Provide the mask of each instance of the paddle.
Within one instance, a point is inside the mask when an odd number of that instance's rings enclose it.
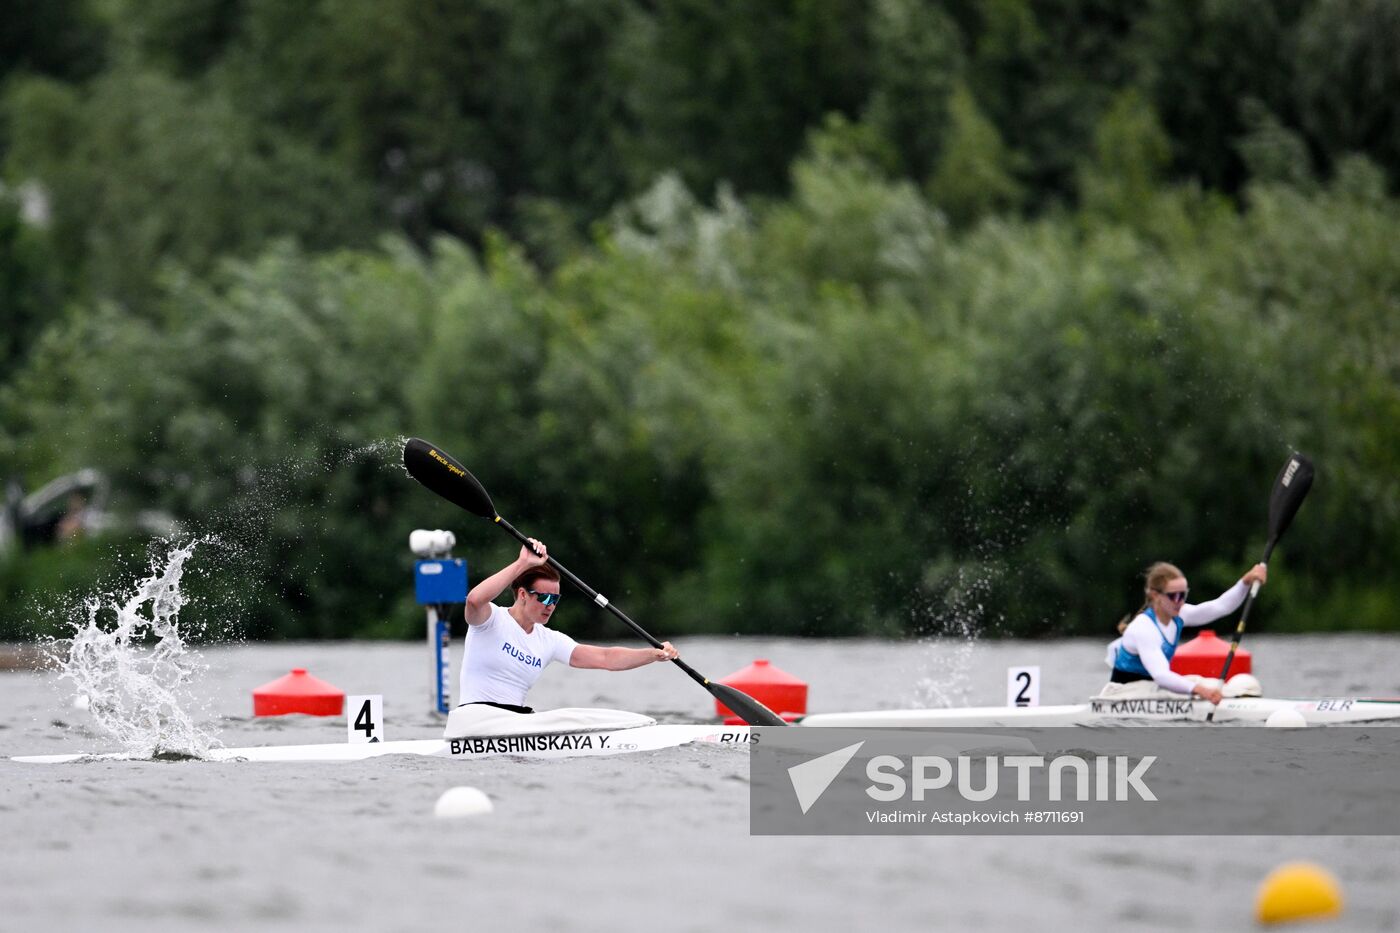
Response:
[[[1273,549],[1289,526],[1313,482],[1314,470],[1312,463],[1305,455],[1294,452],[1281,470],[1274,483],[1269,502],[1269,536],[1261,563],[1267,564]],[[1230,667],[1243,635],[1250,610],[1260,588],[1260,583],[1256,580],[1251,586],[1244,608],[1224,663],[1220,677],[1222,684],[1226,681]],[[1212,722],[1217,707],[1212,707],[1206,718],[1206,722]]]
[[[406,469],[415,480],[440,496],[467,511],[496,523],[523,544],[533,549],[527,538],[497,513],[486,489],[464,466],[438,448],[420,439],[410,438],[405,445],[404,460]],[[750,725],[783,726],[788,724],[755,699],[732,687],[710,681],[677,657],[672,662]],[[654,647],[661,648],[662,644],[628,616],[550,556],[547,563],[598,605],[608,610]]]

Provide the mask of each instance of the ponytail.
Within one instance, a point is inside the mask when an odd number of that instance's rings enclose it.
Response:
[[[1160,561],[1151,565],[1145,572],[1145,589],[1150,590],[1161,590],[1170,580],[1185,577],[1178,567],[1168,562]],[[1151,604],[1150,598],[1146,598],[1139,609],[1132,613],[1121,618],[1117,625],[1119,633],[1123,633],[1131,620],[1148,609]]]

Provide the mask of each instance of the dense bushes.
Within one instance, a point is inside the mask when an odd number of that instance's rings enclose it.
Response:
[[[291,6],[235,0],[65,1],[59,15],[31,2],[0,42],[0,477],[39,482],[84,465],[107,471],[120,513],[159,508],[211,542],[196,558],[203,600],[230,630],[257,636],[401,635],[416,631],[404,542],[412,526],[454,527],[477,570],[506,560],[510,542],[411,485],[396,464],[400,435],[429,436],[479,471],[504,513],[661,632],[882,633],[974,628],[1017,633],[1104,632],[1137,598],[1136,572],[1154,558],[1176,559],[1202,591],[1227,584],[1261,550],[1268,483],[1292,446],[1316,457],[1320,481],[1283,550],[1260,627],[1395,627],[1400,594],[1391,569],[1400,558],[1400,210],[1393,5],[1375,0],[1108,4],[1095,0],[728,2],[525,4],[347,0]],[[136,541],[11,554],[0,569],[0,638],[44,628],[34,602],[140,560]]]
[[[1310,451],[1321,466],[1318,486],[1279,557],[1278,598],[1259,617],[1260,626],[1390,626],[1400,593],[1384,580],[1399,554],[1400,403],[1394,310],[1400,282],[1384,244],[1400,241],[1400,213],[1363,162],[1313,192],[1259,186],[1242,214],[1183,190],[1153,188],[1151,210],[1113,222],[1087,212],[1034,221],[991,220],[958,234],[917,190],[819,146],[797,166],[791,202],[705,208],[672,178],[617,215],[595,246],[546,277],[506,240],[493,240],[483,257],[447,238],[426,254],[393,240],[374,251],[313,256],[285,243],[250,261],[228,261],[208,280],[170,274],[147,313],[106,306],[49,335],[5,396],[12,455],[28,466],[102,464],[131,505],[158,506],[235,546],[239,618],[251,634],[334,635],[412,632],[404,538],[414,525],[453,527],[481,571],[509,557],[509,541],[423,492],[395,467],[398,434],[423,434],[478,470],[503,512],[629,608],[667,629],[828,634],[935,630],[954,622],[1014,633],[1100,632],[1134,600],[1135,572],[1156,557],[1180,561],[1203,591],[1226,584],[1261,550],[1268,483],[1291,446]]]

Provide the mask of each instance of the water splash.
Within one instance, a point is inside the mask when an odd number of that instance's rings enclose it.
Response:
[[[927,649],[921,665],[922,675],[915,681],[912,705],[919,708],[945,708],[969,705],[971,686],[970,664],[977,642],[976,633],[969,633],[962,637],[936,637],[921,639],[921,646]]]
[[[970,634],[963,639],[948,638],[926,639],[923,644],[929,648],[923,668],[924,674],[915,681],[912,706],[919,708],[949,708],[969,705],[971,682],[969,666],[976,643],[976,635]]]
[[[972,659],[985,621],[984,599],[992,588],[994,575],[984,567],[973,568],[959,567],[938,608],[923,606],[916,621],[916,629],[925,634],[918,641],[925,650],[920,656],[920,675],[915,682],[912,700],[915,706],[923,708],[967,706],[971,692]]]
[[[293,542],[287,519],[309,502],[339,495],[349,484],[337,484],[333,477],[352,466],[365,468],[355,474],[380,492],[371,492],[360,507],[388,515],[386,484],[376,481],[403,472],[402,451],[406,438],[390,436],[353,446],[343,445],[241,465],[232,471],[233,487],[217,506],[193,511],[183,520],[186,533],[200,538],[202,548],[199,562],[203,606],[217,609],[220,639],[266,638],[278,623],[268,607],[323,571],[324,546],[335,543],[320,533],[308,534],[298,525]],[[296,572],[289,572],[286,559],[291,548]]]
[[[201,540],[197,539],[171,548],[164,556],[152,555],[149,576],[135,585],[133,592],[91,596],[82,604],[86,619],[73,622],[73,637],[52,642],[49,649],[59,670],[59,678],[72,683],[78,697],[85,697],[95,727],[118,742],[126,752],[139,756],[203,756],[218,741],[196,723],[190,709],[200,710],[209,701],[197,699],[189,688],[210,666],[186,643],[179,626],[179,612],[188,600],[180,587],[186,563]],[[115,622],[105,622],[114,614]]]
[[[382,470],[403,471],[401,452],[406,438],[396,436],[326,451],[312,457],[288,458],[258,467],[251,464],[236,472],[237,494],[214,511],[185,521],[185,541],[153,541],[149,575],[128,591],[110,591],[87,598],[67,612],[73,637],[51,640],[45,649],[61,680],[71,683],[76,707],[90,713],[92,725],[135,756],[160,758],[202,756],[219,742],[197,722],[216,720],[210,696],[198,697],[193,688],[210,667],[188,642],[192,636],[239,640],[250,604],[245,581],[266,577],[266,540],[283,509],[300,491],[309,468],[326,475],[351,463],[368,462]],[[195,547],[201,548],[201,614],[218,625],[179,619],[188,599],[180,585]]]
[[[334,448],[323,452],[313,461],[327,472],[354,463],[366,461],[395,472],[402,468],[402,452],[408,440],[407,435],[396,435],[382,438],[352,446]],[[289,467],[300,462],[290,460],[286,462]]]

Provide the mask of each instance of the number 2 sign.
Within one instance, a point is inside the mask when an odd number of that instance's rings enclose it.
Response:
[[[1032,707],[1040,705],[1040,666],[1035,666],[1009,667],[1007,680],[1008,688],[1008,696],[1007,705],[1017,707]]]

